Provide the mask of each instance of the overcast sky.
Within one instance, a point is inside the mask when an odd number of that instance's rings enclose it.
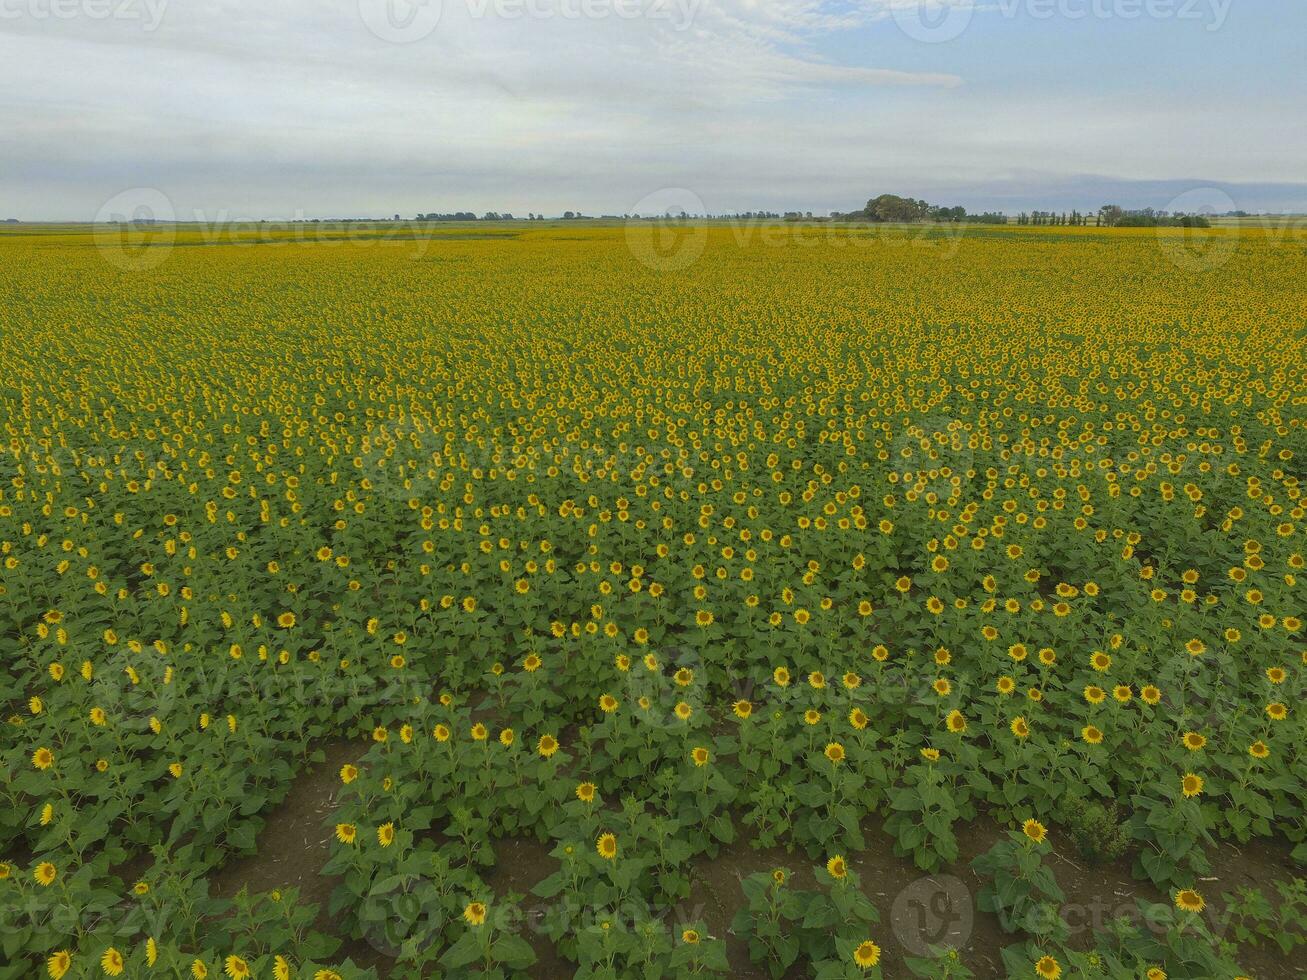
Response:
[[[465,210],[628,213],[665,187],[715,213],[754,209],[847,210],[886,190],[970,208],[1095,207],[1108,202],[1163,207],[1186,191],[1250,210],[1307,210],[1307,71],[1302,67],[1307,8],[1303,0],[973,0],[789,0],[0,0],[0,218],[89,220],[124,189],[159,190],[181,219],[318,217]]]

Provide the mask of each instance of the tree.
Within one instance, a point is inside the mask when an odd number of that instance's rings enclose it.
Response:
[[[1099,210],[1099,215],[1102,225],[1109,227],[1116,227],[1121,221],[1124,216],[1124,210],[1118,205],[1104,205]]]

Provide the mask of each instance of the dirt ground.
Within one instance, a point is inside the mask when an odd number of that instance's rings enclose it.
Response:
[[[846,856],[881,915],[874,938],[883,948],[883,976],[893,979],[912,976],[904,965],[904,955],[920,955],[928,945],[954,945],[980,980],[1003,977],[1000,948],[1014,941],[993,916],[974,907],[983,881],[968,866],[1004,833],[1001,827],[983,817],[956,828],[961,852],[956,864],[930,876],[892,852],[891,839],[867,824],[868,849]],[[362,756],[366,746],[341,740],[322,746],[327,758],[302,772],[257,839],[258,854],[233,860],[211,878],[215,895],[229,898],[245,886],[252,892],[290,886],[299,888],[302,900],[320,905],[317,929],[345,940],[338,956],[387,975],[394,961],[362,940],[352,939],[326,911],[336,879],[319,875],[332,850],[329,815],[334,810],[339,767]],[[734,979],[766,980],[766,969],[749,961],[746,941],[730,932],[730,923],[744,900],[739,881],[753,873],[786,866],[797,876],[796,884],[812,886],[811,862],[802,851],[755,847],[743,836],[712,860],[695,860],[689,897],[668,913],[669,926],[702,919],[711,935],[725,938]],[[1135,899],[1166,902],[1168,896],[1131,876],[1128,856],[1108,865],[1088,866],[1051,827],[1054,850],[1050,865],[1069,900],[1062,913],[1073,930],[1072,946],[1089,946],[1094,926],[1134,908]],[[1294,872],[1286,842],[1258,840],[1241,847],[1223,843],[1212,855],[1213,874],[1201,884],[1209,898],[1210,921],[1218,930],[1225,922],[1220,895],[1246,885],[1267,888],[1272,878],[1290,878]],[[495,867],[484,875],[497,896],[513,892],[529,896],[531,888],[555,869],[549,846],[527,837],[498,841]],[[527,934],[538,959],[530,974],[542,980],[571,977],[572,968],[531,920],[542,913],[527,898]],[[1242,948],[1239,960],[1256,980],[1296,980],[1304,973],[1272,946]],[[789,976],[804,976],[797,967]]]

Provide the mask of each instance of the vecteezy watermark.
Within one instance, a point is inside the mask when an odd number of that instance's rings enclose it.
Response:
[[[694,264],[702,254],[707,244],[708,233],[706,225],[695,217],[705,215],[704,202],[694,192],[684,188],[664,188],[642,198],[634,207],[626,223],[625,232],[628,248],[637,261],[649,268],[659,272],[681,271]]]
[[[393,44],[408,44],[423,40],[434,32],[440,21],[443,11],[442,0],[359,0],[358,7],[360,17],[369,30],[379,39]]]
[[[944,43],[960,37],[968,28],[976,15],[998,15],[1009,20],[1024,17],[1038,21],[1065,20],[1071,21],[1094,20],[1167,20],[1201,24],[1207,31],[1214,32],[1224,27],[1234,0],[885,0],[889,15],[905,35],[922,43]]]
[[[942,874],[920,878],[906,887],[895,898],[890,912],[892,930],[905,951],[912,956],[929,956],[941,947],[962,948],[971,937],[975,912],[971,894],[965,883],[955,876]]]
[[[139,23],[144,32],[152,32],[160,28],[171,0],[0,0],[0,20],[69,21],[80,19]]]
[[[1238,248],[1238,228],[1213,228],[1176,226],[1171,223],[1157,227],[1157,236],[1160,247],[1175,267],[1187,272],[1209,272],[1226,264]],[[1205,219],[1210,225],[1211,219],[1236,212],[1236,203],[1226,192],[1214,187],[1198,187],[1185,192],[1170,201],[1165,210],[1169,216],[1191,216]]]
[[[703,0],[358,0],[359,13],[363,22],[376,37],[389,43],[408,44],[423,40],[436,30],[445,12],[445,5],[461,5],[467,17],[474,20],[491,19],[506,21],[533,20],[539,21],[558,20],[568,21],[639,20],[663,22],[674,31],[683,31],[689,28]]]
[[[166,194],[155,188],[131,188],[112,197],[98,210],[93,227],[93,238],[101,254],[108,263],[124,271],[139,272],[154,268],[167,260],[176,238],[174,206]]]
[[[221,246],[233,248],[281,248],[299,245],[363,248],[375,246],[410,250],[413,262],[422,259],[437,237],[407,222],[363,219],[308,219],[303,209],[296,209],[292,218],[284,220],[234,220],[224,208],[214,212],[196,208],[187,213],[178,213],[170,198],[158,188],[131,188],[113,196],[99,209],[92,223],[92,239],[104,260],[121,271],[144,272],[164,264],[182,236],[187,246]],[[384,474],[385,458],[371,460]]]

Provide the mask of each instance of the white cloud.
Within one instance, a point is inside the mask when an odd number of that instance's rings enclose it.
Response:
[[[0,198],[27,217],[88,217],[125,186],[159,186],[181,211],[226,209],[236,216],[411,212],[418,209],[624,210],[659,186],[689,186],[715,209],[847,207],[872,191],[1002,181],[1020,168],[1049,173],[1123,173],[1128,177],[1188,176],[1194,159],[1206,160],[1210,178],[1290,179],[1304,139],[1286,132],[1275,108],[1185,103],[1122,106],[1085,96],[1069,101],[1039,92],[976,91],[939,47],[923,52],[883,21],[895,0],[686,0],[692,19],[474,16],[483,0],[445,0],[438,26],[415,44],[388,44],[369,31],[356,0],[172,0],[156,32],[124,20],[0,18],[0,87]],[[1215,145],[1207,135],[1213,118],[1234,118],[1244,139]],[[535,0],[542,3],[609,4],[631,0]]]

